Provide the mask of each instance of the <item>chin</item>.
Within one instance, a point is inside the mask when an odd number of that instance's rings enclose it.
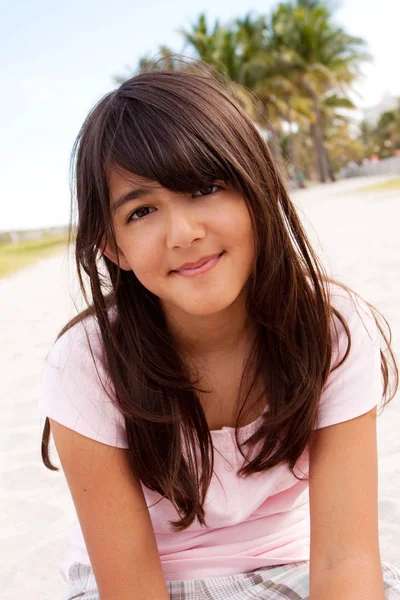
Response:
[[[182,303],[182,302],[176,304],[179,308],[188,314],[195,316],[209,316],[220,312],[228,308],[236,299],[237,295],[232,297],[216,298],[209,297],[202,301],[198,299],[191,302],[186,299],[186,302]]]

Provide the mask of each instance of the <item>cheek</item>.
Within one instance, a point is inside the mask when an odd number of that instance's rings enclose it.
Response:
[[[248,278],[255,267],[256,245],[250,216],[246,209],[243,213],[240,225],[238,224],[236,232],[236,247],[238,258],[244,272]]]
[[[251,219],[250,215],[244,202],[237,206],[233,214],[234,217],[231,222],[230,230],[230,234],[232,241],[232,247],[235,247],[247,256],[248,258],[254,254],[254,238]]]
[[[159,244],[152,236],[138,235],[128,241],[126,245],[125,255],[130,265],[136,276],[144,286],[150,289],[148,283],[154,280],[159,274],[161,266],[165,258]]]

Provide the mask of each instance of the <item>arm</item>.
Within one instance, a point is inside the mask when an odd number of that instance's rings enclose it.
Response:
[[[379,544],[378,517],[378,470],[375,409],[354,419],[317,430],[314,443],[310,449],[310,508],[311,530],[310,570],[310,600],[384,600],[384,589]]]
[[[149,513],[139,479],[128,463],[127,450],[100,443],[73,431],[50,419],[52,433],[61,463],[76,509],[96,580],[101,600],[170,600],[164,577]]]

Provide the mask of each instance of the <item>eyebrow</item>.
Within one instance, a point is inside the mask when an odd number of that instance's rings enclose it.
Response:
[[[122,206],[129,202],[148,196],[152,194],[152,190],[148,188],[135,188],[127,192],[122,195],[115,200],[112,205],[112,210],[113,216],[120,210]]]

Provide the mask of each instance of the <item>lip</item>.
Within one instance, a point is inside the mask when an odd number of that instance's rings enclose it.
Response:
[[[195,277],[195,276],[206,272],[210,270],[218,263],[220,258],[224,253],[223,251],[222,253],[213,255],[209,257],[204,262],[204,258],[196,262],[199,266],[192,268],[181,268],[174,272],[178,274],[187,277]]]
[[[212,259],[219,257],[222,253],[223,252],[220,253],[211,255],[203,257],[197,261],[192,263],[186,263],[182,265],[177,269],[174,270],[174,272],[180,272],[184,270],[191,270],[196,269]]]

